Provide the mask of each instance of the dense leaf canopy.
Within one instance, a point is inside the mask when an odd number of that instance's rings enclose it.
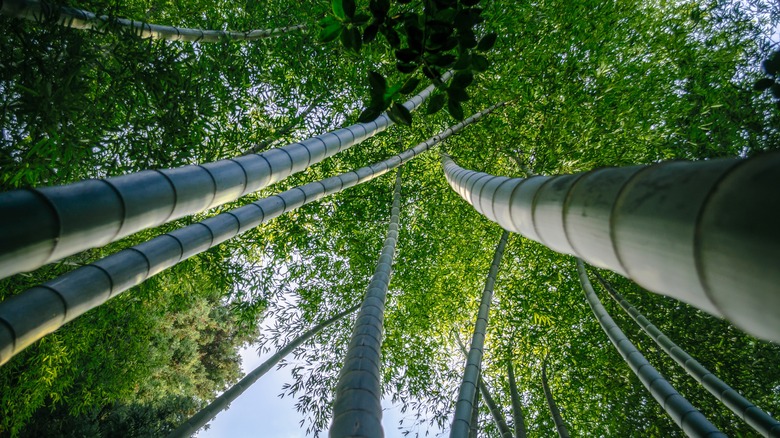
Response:
[[[371,101],[371,72],[378,72],[390,85],[407,83],[409,75],[398,71],[395,50],[382,33],[356,51],[355,42],[322,42],[318,22],[334,13],[329,1],[240,2],[135,0],[122,2],[87,0],[68,4],[97,13],[183,27],[240,30],[307,24],[309,29],[253,42],[194,43],[143,40],[118,27],[86,31],[0,16],[0,189],[34,187],[222,159],[299,140],[355,122]],[[513,102],[440,146],[464,167],[497,175],[555,174],[668,160],[757,155],[780,147],[780,115],[770,95],[753,89],[762,76],[761,62],[774,48],[780,16],[773,1],[505,0],[481,0],[483,22],[474,25],[477,36],[498,35],[485,68],[476,68],[461,108],[466,116],[501,101]],[[0,435],[160,435],[240,378],[238,348],[259,339],[264,348],[276,349],[324,318],[359,302],[373,271],[387,225],[393,182],[389,175],[278,218],[164,272],[49,335],[0,368]],[[541,364],[546,361],[550,388],[573,436],[683,436],[617,354],[591,314],[580,288],[573,259],[513,234],[497,277],[482,374],[508,417],[511,411],[505,361],[514,363],[529,436],[551,436],[554,427],[541,388]],[[399,238],[386,309],[382,378],[386,397],[405,404],[421,424],[402,425],[417,433],[450,422],[464,361],[452,334],[470,335],[493,249],[502,231],[463,202],[445,183],[436,151],[405,164]],[[606,271],[604,275],[649,319],[718,376],[775,416],[780,415],[780,347],[745,335],[728,324],[681,303],[645,291]],[[296,352],[295,382],[283,391],[296,398],[311,433],[327,428],[334,388],[350,332],[350,320],[331,326]],[[415,112],[411,126],[397,126],[278,184],[215,210],[221,211],[291,187],[376,162],[428,138],[455,122],[446,110],[429,115]],[[607,309],[648,360],[725,433],[749,437],[753,432],[693,381],[601,293]],[[121,249],[217,213],[211,210],[0,282],[1,299]],[[421,11],[426,2],[392,2],[389,15]],[[497,435],[486,408],[479,420],[486,436]],[[272,315],[278,324],[261,334],[258,323]],[[418,90],[431,82],[420,71]],[[356,9],[369,11],[368,1],[358,1]]]

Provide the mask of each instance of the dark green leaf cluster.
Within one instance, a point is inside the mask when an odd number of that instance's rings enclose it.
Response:
[[[360,115],[358,120],[362,122],[373,120],[386,110],[393,122],[411,126],[412,118],[408,110],[399,103],[404,96],[414,92],[420,81],[420,73],[445,92],[432,98],[427,107],[427,114],[436,113],[446,106],[451,116],[457,120],[464,119],[462,103],[471,99],[466,89],[474,81],[474,73],[485,72],[490,65],[485,53],[492,49],[498,38],[497,33],[488,33],[479,40],[476,34],[480,24],[484,22],[478,0],[425,0],[422,13],[405,6],[410,1],[397,1],[400,7],[391,12],[390,0],[371,0],[368,10],[371,14],[357,13],[354,0],[331,0],[333,14],[320,20],[320,42],[330,42],[340,37],[343,48],[359,54],[363,44],[373,42],[378,34],[382,34],[394,53],[397,71],[407,78],[390,87],[381,73],[373,72],[369,74],[370,97],[367,107]],[[455,79],[448,85],[442,80],[443,73],[450,70],[455,72]]]
[[[764,91],[770,88],[774,103],[780,108],[780,82],[778,82],[778,75],[780,75],[780,51],[773,51],[768,58],[763,61],[762,66],[764,71],[768,77],[757,80],[754,84],[754,89],[757,91]]]

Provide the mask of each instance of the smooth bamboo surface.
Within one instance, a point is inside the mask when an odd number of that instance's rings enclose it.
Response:
[[[646,289],[678,299],[716,316],[721,316],[752,335],[776,342],[780,341],[780,230],[777,224],[780,213],[780,153],[772,152],[748,159],[722,159],[691,162],[677,161],[645,166],[599,169],[589,172],[551,177],[509,178],[463,169],[448,157],[442,157],[445,175],[453,189],[479,212],[508,230],[519,233],[556,251],[575,255],[595,266],[612,270],[630,278]]]
[[[392,123],[384,113],[372,122],[356,124],[296,143],[262,152],[209,163],[162,170],[148,170],[126,175],[98,180],[87,180],[63,186],[24,189],[0,193],[0,278],[36,269],[46,264],[90,248],[99,247],[144,229],[155,227],[179,218],[208,210],[280,181],[387,129]],[[415,110],[436,88],[431,85],[405,103],[406,109]]]
[[[377,264],[355,323],[344,363],[339,375],[333,408],[333,417],[329,432],[330,437],[354,437],[379,438],[385,436],[382,424],[382,394],[380,378],[381,368],[381,349],[383,338],[384,309],[392,271],[392,267],[398,235],[402,180],[400,167],[396,179],[387,234]]]
[[[467,438],[470,430],[470,424],[473,408],[473,402],[478,385],[489,313],[496,278],[508,237],[508,232],[504,231],[496,248],[483,291],[477,317],[461,385],[456,403],[450,435],[451,438]]]
[[[577,268],[581,284],[588,302],[599,323],[612,343],[631,369],[669,416],[683,431],[688,437],[707,438],[726,437],[693,406],[669,384],[667,380],[655,369],[635,347],[615,323],[601,303],[592,287],[581,259],[577,259]]]

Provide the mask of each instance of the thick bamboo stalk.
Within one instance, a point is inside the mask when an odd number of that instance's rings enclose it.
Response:
[[[261,377],[290,353],[325,328],[340,320],[357,309],[360,305],[356,305],[337,314],[313,327],[282,348],[226,391],[168,435],[168,438],[183,438],[192,436],[222,411],[228,409],[229,405]]]
[[[275,183],[383,131],[393,123],[384,113],[372,122],[356,124],[296,143],[262,152],[200,165],[193,165],[164,170],[151,170],[100,180],[87,180],[63,186],[18,190],[0,194],[0,278],[35,269],[43,265],[87,249],[101,246],[144,229],[155,227],[176,219],[213,208]],[[436,88],[430,86],[404,104],[410,111],[416,109]]]
[[[633,345],[615,323],[601,303],[594,291],[588,277],[582,260],[577,259],[577,268],[579,276],[586,298],[600,325],[623,358],[642,383],[670,417],[688,436],[705,438],[726,437],[695,408],[668,383]]]
[[[133,34],[143,38],[176,41],[201,42],[217,42],[225,40],[242,40],[247,41],[277,36],[294,31],[303,30],[308,27],[303,24],[277,28],[242,31],[213,30],[190,28],[182,28],[173,26],[153,24],[122,18],[99,16],[90,11],[64,6],[60,6],[36,0],[2,0],[0,7],[0,12],[7,16],[39,22],[52,20],[61,26],[78,29],[102,30],[115,26],[130,30]]]
[[[384,312],[386,297],[392,272],[392,265],[398,236],[401,190],[401,167],[397,173],[391,210],[391,216],[386,237],[379,259],[356,320],[344,364],[340,372],[333,408],[333,418],[329,433],[330,437],[355,437],[378,438],[383,436],[381,399],[382,395],[380,378]]]
[[[522,410],[522,404],[520,398],[515,376],[512,361],[507,359],[507,372],[509,383],[510,394],[512,405],[512,409],[514,424],[515,438],[526,438],[526,430],[524,418]]]
[[[477,388],[488,319],[489,310],[493,294],[493,289],[499,266],[508,237],[508,232],[504,231],[496,248],[486,281],[482,296],[465,369],[456,404],[450,436],[452,438],[466,438],[469,433],[471,416],[473,408],[472,402]]]
[[[87,265],[48,282],[11,297],[0,303],[0,365],[35,341],[89,310],[165,269],[280,215],[329,195],[375,178],[406,162],[503,105],[498,104],[476,114],[418,145],[381,162],[349,172],[294,188],[160,236]]]
[[[780,228],[776,225],[780,212],[780,199],[775,191],[780,185],[780,153],[775,152],[749,159],[726,159],[691,162],[670,162],[648,166],[598,169],[590,172],[552,177],[536,176],[525,179],[498,177],[461,168],[446,156],[442,157],[445,174],[451,186],[479,212],[508,230],[519,233],[556,251],[575,255],[596,266],[613,270],[632,279],[646,289],[682,300],[716,316],[721,316],[752,335],[769,340],[780,341],[780,249]]]
[[[560,438],[569,438],[569,433],[560,413],[559,409],[553,398],[549,385],[546,371],[547,367],[546,359],[542,365],[542,383],[545,396],[557,433]]]
[[[642,329],[649,336],[673,359],[720,401],[740,418],[762,435],[766,437],[780,437],[780,423],[775,419],[745,398],[721,380],[678,346],[638,311],[600,275],[596,272],[597,279],[611,296]]]

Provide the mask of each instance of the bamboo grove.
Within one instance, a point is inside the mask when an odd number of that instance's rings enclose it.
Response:
[[[306,434],[371,437],[434,433],[453,436],[780,436],[780,312],[780,236],[776,224],[780,211],[780,112],[777,108],[780,13],[771,1],[602,2],[449,0],[401,1],[307,0],[218,4],[208,0],[174,3],[153,1],[56,3],[30,0],[0,2],[0,91],[0,436],[192,436],[276,365],[288,367],[292,379],[279,390],[296,400]],[[242,377],[239,349],[249,346],[275,355]],[[381,411],[388,403],[407,413],[399,425],[389,423]]]

